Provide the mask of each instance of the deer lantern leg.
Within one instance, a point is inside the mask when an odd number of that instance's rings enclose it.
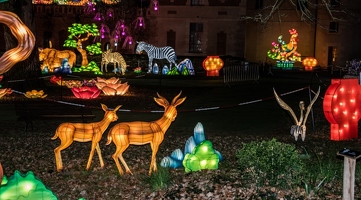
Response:
[[[165,112],[161,118],[155,121],[149,122],[138,121],[128,122],[122,122],[117,124],[111,128],[108,134],[107,139],[108,139],[106,145],[108,145],[113,141],[116,146],[116,150],[112,157],[115,162],[120,175],[123,175],[124,173],[119,161],[120,160],[124,167],[126,172],[132,174],[122,155],[124,151],[128,148],[130,144],[137,145],[142,145],[150,143],[152,151],[151,161],[149,171],[149,175],[153,171],[157,171],[156,155],[160,145],[164,139],[164,135],[171,124],[175,119],[177,115],[176,107],[185,101],[186,97],[180,98],[181,92],[175,97],[171,103],[170,103],[163,97],[158,94],[158,98],[154,98],[155,102],[165,108]]]
[[[101,167],[104,167],[104,163],[99,145],[99,141],[101,140],[103,134],[108,127],[110,123],[116,121],[118,118],[116,114],[117,110],[121,107],[121,105],[117,106],[114,110],[109,110],[107,106],[101,103],[102,108],[105,112],[104,117],[101,121],[97,122],[87,123],[64,123],[60,124],[56,131],[54,136],[50,139],[54,140],[59,137],[61,143],[58,147],[54,149],[57,171],[61,171],[63,169],[63,165],[61,155],[61,150],[65,149],[71,145],[74,141],[83,142],[87,142],[92,141],[91,149],[86,168],[88,170],[90,167],[94,152],[96,150],[99,157]]]

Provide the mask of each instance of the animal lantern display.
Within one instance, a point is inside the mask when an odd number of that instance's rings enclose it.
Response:
[[[319,95],[320,91],[320,86],[318,90],[318,91],[312,100],[306,110],[305,107],[304,101],[300,101],[299,103],[300,113],[300,117],[298,120],[294,112],[291,107],[286,104],[278,95],[275,90],[276,89],[273,89],[275,97],[279,105],[284,109],[290,112],[290,113],[296,124],[291,126],[290,134],[294,136],[296,141],[298,140],[298,137],[300,134],[303,142],[305,140],[306,132],[306,124],[308,116],[312,107],[312,106],[317,99]],[[305,109],[306,111],[305,116],[304,113]]]
[[[24,25],[24,24],[17,15],[11,12],[5,11],[0,11],[0,22],[6,25],[14,36],[18,43],[16,47],[9,50],[4,53],[0,58],[0,74],[4,74],[9,70],[17,63],[26,59],[29,57],[35,45],[35,37],[28,27]]]
[[[70,68],[67,70],[71,72],[71,69],[74,65],[76,61],[76,54],[73,52],[69,50],[65,50],[61,51],[51,48],[47,48],[43,49],[42,48],[38,48],[39,54],[39,59],[42,63],[40,67],[42,72],[48,72],[53,73],[51,72],[57,71],[55,70],[62,67],[65,68]]]
[[[298,38],[298,33],[296,29],[291,29],[290,31],[289,29],[290,36],[291,34],[290,41],[287,43],[281,39],[284,37],[281,34],[278,38],[278,43],[274,42],[272,42],[272,44],[273,48],[267,52],[268,57],[275,60],[278,60],[278,62],[281,62],[287,65],[290,63],[297,62],[301,62],[301,54],[296,51],[299,39]]]
[[[125,173],[124,172],[120,165],[119,160],[121,161],[124,166],[127,173],[133,174],[127,165],[122,155],[123,152],[128,148],[130,144],[137,145],[142,145],[150,143],[152,151],[151,161],[150,165],[149,174],[153,171],[157,171],[156,155],[160,144],[162,143],[165,134],[170,125],[174,121],[177,116],[177,112],[176,107],[181,104],[185,101],[186,97],[180,98],[181,92],[175,96],[171,103],[157,93],[159,98],[154,98],[155,102],[159,105],[164,107],[165,110],[163,116],[159,119],[155,121],[149,122],[138,121],[118,123],[110,129],[107,139],[108,139],[106,144],[109,145],[113,141],[116,146],[116,151],[112,156],[115,162],[119,172],[121,175]]]
[[[358,134],[359,130],[358,126],[361,115],[361,108],[360,104],[361,100],[361,87],[357,78],[348,79],[332,79],[330,85],[326,91],[323,102],[323,108],[324,114],[326,118],[330,124],[330,128],[331,140],[339,141],[340,140],[347,140],[355,138],[358,138]]]
[[[177,60],[175,52],[173,48],[169,46],[161,47],[155,47],[155,46],[142,41],[141,42],[137,42],[136,54],[140,54],[144,51],[147,53],[149,61],[148,66],[148,72],[146,73],[151,73],[152,71],[152,65],[153,59],[167,59],[170,65],[169,68],[171,69],[173,63],[176,67],[177,65],[175,61]]]
[[[114,67],[114,72],[115,74],[118,70],[122,75],[125,75],[125,73],[127,65],[123,57],[120,53],[116,52],[111,52],[110,48],[109,50],[106,51],[102,53],[101,70],[103,73],[103,69],[105,66],[105,72],[107,72],[107,66],[109,63],[113,63]],[[117,67],[118,65],[118,69]]]
[[[117,106],[114,110],[109,110],[107,106],[103,104],[100,105],[105,112],[104,117],[101,121],[97,122],[89,123],[68,123],[70,122],[60,124],[56,130],[55,135],[50,139],[54,140],[59,137],[62,143],[58,147],[54,149],[56,162],[57,171],[59,172],[63,169],[63,165],[61,155],[61,151],[65,149],[71,145],[73,141],[82,142],[87,142],[92,141],[91,149],[89,158],[87,164],[86,169],[88,170],[90,167],[95,148],[99,157],[101,167],[103,168],[104,164],[99,145],[99,141],[100,141],[104,132],[108,127],[110,123],[116,121],[118,118],[116,113],[121,106],[121,105]]]

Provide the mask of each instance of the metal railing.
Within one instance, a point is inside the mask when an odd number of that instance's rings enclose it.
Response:
[[[259,78],[259,68],[258,64],[245,62],[242,62],[241,65],[224,67],[223,70],[224,83],[229,84],[227,83],[234,82],[245,81],[252,80],[256,82]]]

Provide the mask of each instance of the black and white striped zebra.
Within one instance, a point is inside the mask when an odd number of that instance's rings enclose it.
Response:
[[[175,52],[173,48],[169,46],[161,47],[155,47],[155,46],[142,41],[141,42],[137,42],[138,44],[137,43],[136,53],[139,54],[141,54],[143,50],[144,51],[147,53],[149,60],[148,68],[148,72],[149,74],[152,70],[152,65],[153,59],[167,59],[170,64],[169,68],[171,69],[172,68],[172,64],[174,64],[176,68],[177,65],[175,61],[177,60]]]

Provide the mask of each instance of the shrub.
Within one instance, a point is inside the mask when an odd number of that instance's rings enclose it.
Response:
[[[153,191],[157,191],[160,190],[165,189],[171,184],[172,178],[170,173],[169,168],[165,168],[160,166],[157,166],[157,171],[152,173],[152,174],[145,179],[145,180],[150,186]]]
[[[300,183],[301,178],[300,177],[305,168],[304,164],[297,151],[294,146],[276,141],[276,139],[269,140],[271,141],[251,142],[243,145],[241,149],[237,151],[236,156],[238,160],[238,166],[244,176],[253,181],[256,185],[261,186],[266,185],[282,187],[291,186]]]

